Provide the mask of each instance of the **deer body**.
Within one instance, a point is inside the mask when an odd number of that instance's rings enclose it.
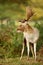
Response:
[[[30,40],[28,41],[34,43],[38,40],[39,36],[39,32],[37,28],[33,28],[34,32],[31,33],[27,31],[26,33],[25,31],[23,32],[24,38],[26,38]]]

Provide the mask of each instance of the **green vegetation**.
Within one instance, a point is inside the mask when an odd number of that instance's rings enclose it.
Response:
[[[20,46],[23,40],[23,36],[22,33],[18,33],[16,32],[16,27],[14,21],[9,21],[9,24],[5,25],[3,24],[1,25],[1,30],[0,30],[0,33],[1,35],[0,35],[0,48],[1,50],[0,50],[0,57],[2,57],[2,58],[4,57],[4,58],[7,58],[7,57],[15,57],[16,54],[19,53],[21,49],[19,50],[19,46]],[[22,39],[21,38],[22,38]],[[20,41],[19,40],[20,40]],[[21,47],[20,48],[21,48]]]
[[[17,31],[17,27],[20,23],[19,22],[20,19],[22,19],[26,18],[26,13],[25,9],[26,11],[26,6],[30,6],[34,12],[34,14],[31,18],[30,21],[32,22],[29,22],[30,25],[38,28],[40,33],[40,35],[39,39],[37,43],[38,43],[37,46],[37,51],[38,53],[40,49],[43,45],[43,0],[24,0],[26,1],[22,0],[23,1],[19,0],[0,0],[0,20],[4,18],[5,17],[6,17],[10,18],[10,22],[9,20],[7,24],[0,24],[0,64],[7,65],[27,65],[25,64],[30,65],[42,65],[42,63],[41,62],[37,62],[35,63],[34,59],[31,64],[31,61],[27,61],[25,55],[26,55],[26,51],[23,53],[25,53],[24,56],[25,57],[23,62],[23,58],[21,62],[19,59],[22,47],[23,37],[23,33],[17,33],[16,29]]]
[[[0,2],[0,19],[2,17],[6,17],[7,16],[13,19],[17,20],[23,18],[27,17],[26,16],[26,14],[25,10],[26,6],[30,6],[34,12],[35,15],[33,15],[32,20],[34,20],[43,19],[43,1],[41,0],[35,1],[37,0],[26,0],[28,1],[24,0],[26,1],[22,0],[22,2],[19,0],[14,1],[16,0],[0,0],[1,1],[3,2]]]

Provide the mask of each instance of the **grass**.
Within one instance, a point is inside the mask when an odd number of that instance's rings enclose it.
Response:
[[[20,58],[21,57],[14,58],[2,59],[0,59],[0,65],[39,65],[43,65],[42,62],[43,64],[43,61],[39,59],[36,61],[32,58],[28,58],[30,59],[28,61],[26,56],[25,55],[22,59],[21,61]]]

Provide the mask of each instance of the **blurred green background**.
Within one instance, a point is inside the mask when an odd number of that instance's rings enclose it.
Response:
[[[21,19],[27,18],[26,17],[26,7],[29,6],[31,7],[34,12],[34,14],[31,18],[30,21],[32,22],[29,22],[30,25],[38,28],[40,33],[40,35],[39,39],[37,43],[37,50],[38,52],[43,45],[43,0],[0,0],[0,58],[5,58],[16,57],[20,56],[21,51],[22,47],[23,37],[23,33],[17,33],[16,30],[17,26],[20,24],[19,21]],[[1,19],[3,19],[5,17],[11,18],[10,19],[7,24],[5,24],[1,23]],[[25,53],[26,55],[26,50]]]

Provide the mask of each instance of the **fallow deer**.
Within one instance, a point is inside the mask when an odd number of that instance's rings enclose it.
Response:
[[[39,37],[39,30],[36,28],[32,27],[28,24],[26,23],[25,25],[25,22],[22,26],[22,24],[18,26],[17,31],[19,32],[23,32],[23,35],[26,40],[26,43],[28,56],[29,58],[30,46],[29,47],[30,41],[32,45],[33,43],[34,53],[33,53],[32,49],[32,46],[31,48],[32,54],[34,54],[33,56],[35,57],[35,61],[36,59],[36,47],[37,41]],[[24,43],[23,41],[23,46],[20,59],[22,59],[23,54],[24,50]]]

